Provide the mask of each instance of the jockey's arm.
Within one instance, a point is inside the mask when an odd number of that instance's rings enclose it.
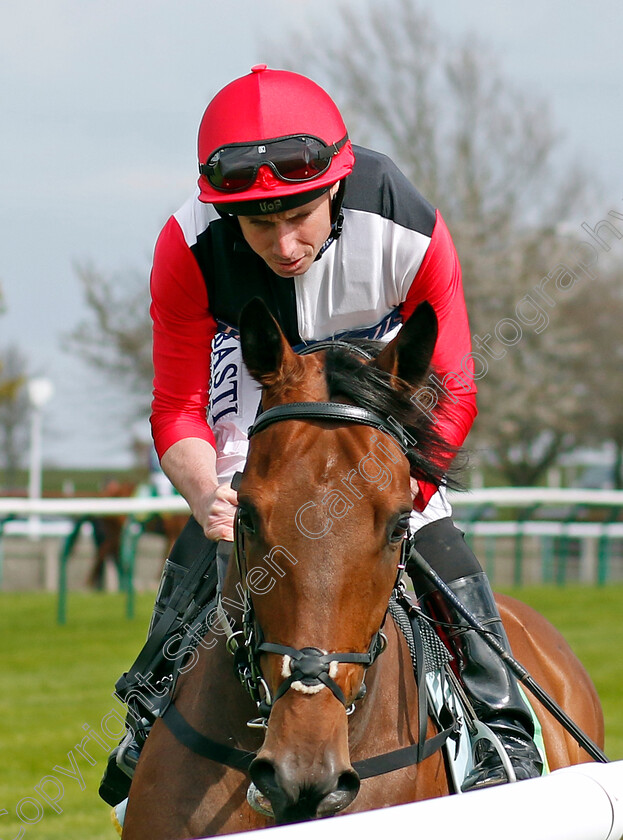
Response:
[[[216,453],[210,442],[197,438],[186,438],[173,443],[161,457],[161,465],[164,472],[188,503],[195,518],[201,526],[208,539],[233,541],[233,523],[237,501],[237,494],[228,483],[219,485],[216,470]]]

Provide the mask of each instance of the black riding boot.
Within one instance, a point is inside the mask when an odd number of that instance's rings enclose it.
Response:
[[[119,745],[111,753],[99,789],[100,798],[114,806],[127,797],[131,782],[142,748],[151,729],[157,713],[159,700],[167,695],[175,664],[175,660],[162,655],[156,656],[144,680],[124,698],[128,705],[127,732]],[[149,642],[160,619],[169,605],[173,594],[184,579],[195,558],[213,548],[214,558],[216,554],[216,543],[209,542],[192,516],[171,551],[171,557],[165,562],[151,618],[147,638]],[[163,636],[162,641],[163,646],[169,636]]]
[[[414,583],[424,588],[420,603],[427,613],[437,620],[454,626],[449,629],[444,627],[457,661],[459,675],[469,699],[479,719],[488,725],[506,750],[518,781],[540,776],[544,764],[533,740],[534,726],[532,715],[520,691],[517,680],[500,658],[445,599],[416,573]],[[477,560],[459,532],[448,518],[427,526],[415,535],[414,546],[444,580],[467,609],[510,651],[509,645],[488,579],[480,567]],[[467,791],[506,782],[508,777],[498,752],[489,740],[478,740],[474,752],[474,766],[462,785],[462,790]],[[455,566],[454,575],[449,571]]]

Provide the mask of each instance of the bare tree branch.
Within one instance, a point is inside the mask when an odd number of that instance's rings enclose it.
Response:
[[[79,279],[91,317],[82,321],[75,329],[64,338],[63,347],[98,370],[132,402],[134,414],[139,417],[145,416],[149,411],[153,373],[151,353],[151,323],[149,317],[149,299],[148,288],[144,276],[129,271],[109,278],[89,265],[76,265],[75,270]]]

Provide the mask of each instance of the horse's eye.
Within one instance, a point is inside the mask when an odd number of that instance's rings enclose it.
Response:
[[[243,531],[252,534],[254,534],[256,530],[255,523],[255,519],[250,509],[240,505],[238,511],[238,522]]]
[[[394,544],[400,542],[406,535],[409,529],[410,513],[403,513],[390,529],[389,541]]]

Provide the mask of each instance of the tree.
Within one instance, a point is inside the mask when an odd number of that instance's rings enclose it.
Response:
[[[586,407],[584,437],[588,443],[599,445],[605,440],[612,442],[615,454],[612,469],[612,486],[616,489],[623,489],[623,406],[620,395],[623,366],[623,346],[621,342],[621,325],[623,321],[623,291],[620,268],[611,267],[600,275],[596,275],[591,284],[590,293],[574,298],[572,316],[575,322],[584,324],[585,356],[581,365],[581,377],[578,381],[579,392]]]
[[[24,386],[27,379],[27,362],[16,346],[12,345],[0,352],[0,466],[4,471],[4,486],[11,488],[16,485],[16,473],[22,462],[23,453],[27,450],[25,439],[27,435],[27,398]],[[2,287],[0,284],[0,317],[5,310]]]
[[[18,482],[17,478],[18,470],[24,466],[24,457],[28,450],[29,423],[28,425],[29,405],[25,384],[28,378],[26,358],[15,345],[11,345],[2,354],[2,362],[0,366],[0,463],[4,472],[4,487],[15,488]]]
[[[130,271],[108,277],[90,265],[77,265],[75,269],[83,290],[89,316],[81,321],[73,331],[65,337],[64,346],[105,376],[129,405],[129,414],[135,418],[142,418],[149,413],[153,373],[151,354],[151,323],[149,317],[149,294],[144,275]]]
[[[576,445],[585,431],[586,404],[578,385],[586,350],[580,322],[569,320],[571,300],[563,267],[570,262],[571,241],[560,233],[560,225],[588,202],[589,178],[576,163],[563,166],[559,141],[545,103],[526,95],[506,79],[494,54],[472,36],[456,42],[441,31],[425,8],[410,0],[338,7],[331,33],[320,39],[313,33],[298,33],[286,41],[297,46],[290,54],[274,43],[270,49],[280,55],[281,65],[312,76],[331,92],[345,116],[351,137],[389,153],[423,194],[442,211],[451,229],[462,264],[466,296],[475,343],[490,336],[480,347],[477,363],[480,417],[468,442],[479,458],[497,467],[503,479],[513,484],[535,484],[562,453]],[[550,303],[537,294],[549,274]]]
[[[28,412],[28,403],[25,386],[27,379],[27,360],[15,345],[11,345],[0,353],[0,466],[4,471],[4,485],[9,488],[15,487],[17,483],[17,471],[23,462],[23,453],[27,451],[26,439],[28,432],[27,416]],[[2,288],[0,285],[0,317],[5,310]]]

